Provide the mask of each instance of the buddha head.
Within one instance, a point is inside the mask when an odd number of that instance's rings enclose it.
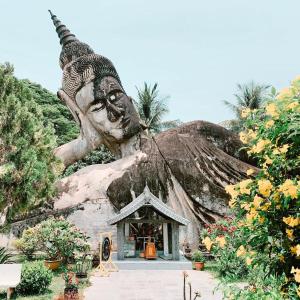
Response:
[[[86,44],[81,42],[71,33],[67,27],[60,22],[54,14],[50,13],[62,46],[62,50],[60,56],[60,65],[63,71],[63,77],[62,88],[76,104],[83,114],[85,115],[96,130],[108,140],[112,140],[116,142],[122,142],[137,134],[142,129],[139,117],[136,111],[131,97],[128,96],[124,90],[117,72],[111,61],[103,56],[95,54],[93,50]]]

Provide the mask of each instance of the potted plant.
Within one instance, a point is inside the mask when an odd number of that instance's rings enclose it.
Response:
[[[91,267],[93,258],[92,255],[86,254],[88,253],[82,253],[77,251],[74,253],[75,265],[75,271],[76,277],[80,283],[80,281],[86,281],[88,276],[88,271]]]
[[[59,251],[55,244],[51,242],[46,242],[48,243],[45,243],[44,251],[45,251],[47,256],[44,262],[45,266],[49,269],[51,270],[55,270],[59,268],[61,264],[61,259],[59,255]]]
[[[65,280],[64,296],[64,300],[75,300],[79,299],[79,295],[78,290],[79,282],[77,278],[75,277],[75,273],[70,271],[65,271],[63,274],[64,282]]]
[[[202,252],[198,250],[194,252],[192,256],[192,259],[194,263],[195,269],[199,271],[204,269],[205,258]]]

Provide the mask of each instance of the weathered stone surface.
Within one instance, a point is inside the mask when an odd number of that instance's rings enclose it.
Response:
[[[224,186],[246,177],[246,171],[251,167],[248,163],[240,160],[245,158],[244,154],[239,152],[241,145],[236,135],[217,125],[202,121],[195,121],[167,131],[150,138],[146,137],[141,137],[141,150],[132,155],[127,156],[109,164],[89,166],[62,180],[58,183],[59,193],[54,205],[55,209],[61,209],[89,201],[98,201],[105,198],[111,206],[107,214],[98,209],[99,218],[102,218],[104,223],[112,214],[132,201],[132,190],[138,196],[143,190],[146,182],[152,192],[163,199],[177,212],[191,221],[187,228],[181,228],[180,238],[181,242],[186,240],[197,242],[199,231],[203,224],[213,222],[228,213],[227,206],[228,197],[224,190]],[[89,232],[93,222],[91,217],[87,217],[88,213],[81,212],[84,216],[76,218],[72,213],[70,218],[79,226]],[[96,218],[97,212],[89,212]]]

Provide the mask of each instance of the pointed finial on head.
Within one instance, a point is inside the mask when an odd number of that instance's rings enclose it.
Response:
[[[48,10],[51,16],[52,19],[54,16],[52,12],[50,11],[52,10]]]
[[[60,44],[63,46],[67,45],[69,43],[74,41],[78,41],[74,34],[72,34],[68,28],[63,24],[61,22],[57,17],[57,16],[52,13],[51,10],[48,10],[49,12],[54,25],[56,27],[56,31],[60,39]]]

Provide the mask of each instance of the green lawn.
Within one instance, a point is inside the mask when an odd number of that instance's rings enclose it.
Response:
[[[14,293],[12,299],[23,300],[53,300],[55,296],[58,296],[59,294],[63,294],[64,290],[64,280],[62,277],[62,270],[58,270],[53,272],[54,276],[47,292],[43,294],[37,295],[26,296],[16,295],[18,294]],[[6,299],[6,291],[0,291],[0,300],[5,299]],[[83,289],[88,286],[87,282],[86,284],[80,284],[80,292],[83,292]]]

